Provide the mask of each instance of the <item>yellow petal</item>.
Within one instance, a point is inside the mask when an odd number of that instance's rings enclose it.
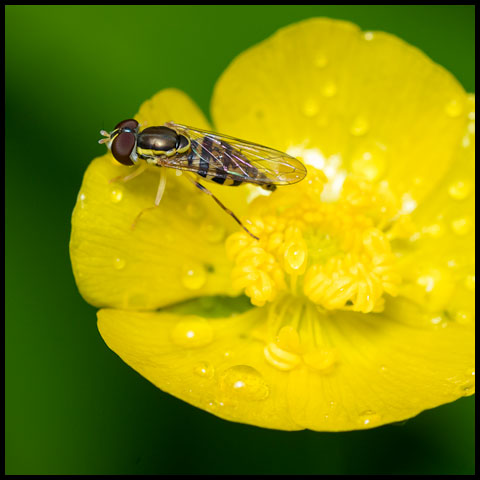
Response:
[[[223,241],[226,235],[236,230],[237,224],[206,195],[201,192],[186,179],[169,170],[165,194],[159,207],[145,210],[132,230],[132,226],[142,210],[153,206],[159,179],[158,171],[154,168],[127,182],[110,180],[128,175],[133,171],[117,163],[109,153],[94,160],[86,172],[73,215],[70,249],[72,263],[77,285],[84,298],[93,305],[135,309],[151,309],[201,295],[236,293],[230,287],[230,264],[225,255]],[[165,90],[143,105],[137,118],[151,125],[174,119],[206,128],[207,123],[202,113],[186,95],[176,90]]]
[[[382,317],[346,312],[334,317],[313,313],[311,319],[321,326],[321,332],[317,332],[317,340],[323,339],[323,348],[315,355],[304,355],[300,361],[288,364],[298,354],[280,351],[288,346],[284,337],[292,337],[292,332],[285,332],[272,356],[267,355],[261,337],[267,314],[267,309],[254,309],[234,317],[208,319],[193,315],[182,316],[170,313],[143,313],[114,310],[101,310],[98,314],[99,330],[108,346],[133,368],[161,389],[193,405],[229,420],[282,430],[308,429],[330,431],[339,431],[369,428],[410,418],[421,411],[472,393],[474,388],[473,338],[463,326],[455,324],[413,327],[398,317],[398,312],[408,313],[408,306],[395,306]],[[278,355],[283,355],[284,362],[278,361]]]
[[[466,123],[467,97],[462,87],[445,69],[434,63],[420,51],[392,35],[381,32],[363,32],[351,23],[320,18],[314,18],[283,28],[271,37],[239,55],[226,70],[217,83],[212,101],[212,115],[217,129],[300,155],[308,162],[309,153],[314,152],[317,163],[328,164],[329,159],[340,169],[363,175],[369,180],[386,180],[398,195],[406,194],[418,204],[446,172]]]
[[[475,281],[475,131],[474,95],[470,99],[469,122],[458,142],[450,168],[434,190],[410,216],[417,232],[407,241],[397,242],[397,253],[401,259],[404,282],[402,293],[409,299],[422,305],[426,311],[439,312],[448,319],[459,322],[471,328],[473,334],[475,311],[474,299]]]

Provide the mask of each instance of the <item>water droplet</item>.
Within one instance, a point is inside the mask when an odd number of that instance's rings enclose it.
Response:
[[[181,347],[192,348],[202,347],[212,342],[213,336],[213,329],[210,323],[204,319],[193,319],[191,320],[183,320],[176,324],[171,333],[173,342]]]
[[[461,217],[457,219],[456,219],[451,222],[451,227],[455,234],[460,235],[460,236],[465,235],[469,233],[471,229],[471,220],[467,217]]]
[[[195,202],[192,202],[186,205],[186,212],[189,217],[193,219],[197,219],[201,217],[203,213],[203,209],[202,208],[199,204]]]
[[[472,323],[474,318],[471,312],[469,312],[464,310],[460,310],[455,313],[455,321],[460,324],[465,325]]]
[[[322,90],[323,95],[328,98],[330,98],[336,95],[337,91],[337,87],[335,83],[332,81],[328,81],[324,86]]]
[[[319,109],[317,102],[313,99],[308,99],[304,104],[302,110],[304,115],[308,117],[312,117],[316,115],[318,113]]]
[[[473,291],[475,290],[475,275],[468,275],[465,279],[464,285],[468,290]]]
[[[200,228],[202,234],[207,241],[211,243],[217,243],[221,242],[224,238],[226,233],[225,227],[221,226],[223,225],[207,222],[203,222]]]
[[[469,147],[471,143],[470,138],[468,135],[466,135],[462,138],[461,145],[463,148],[467,148]]]
[[[149,299],[144,291],[133,291],[126,297],[125,304],[125,308],[134,309],[144,309],[149,303]]]
[[[334,365],[336,363],[337,357],[336,353],[333,350],[326,349],[322,350],[319,350],[307,353],[303,357],[303,359],[307,365],[316,370],[325,372],[331,369]]]
[[[194,367],[194,373],[199,376],[205,378],[209,379],[213,377],[214,375],[214,368],[210,363],[206,362],[201,362]]]
[[[122,270],[125,266],[126,265],[126,261],[124,259],[120,258],[115,258],[113,262],[114,268],[118,270]]]
[[[375,412],[371,410],[368,410],[360,414],[359,420],[359,424],[365,426],[372,426],[376,425],[380,422],[381,418],[381,416]]]
[[[353,121],[353,122],[350,128],[350,133],[355,136],[361,136],[363,135],[368,131],[370,127],[369,123],[365,118],[361,116],[357,116]]]
[[[457,99],[452,99],[445,107],[445,111],[449,117],[456,117],[460,115],[461,114],[463,110],[463,106],[462,102]]]
[[[464,180],[460,180],[451,184],[448,189],[449,194],[453,199],[457,200],[461,200],[465,199],[469,195],[471,190],[471,186],[469,182]]]
[[[429,235],[433,237],[441,237],[445,232],[445,227],[443,223],[434,223],[436,224],[429,225],[422,228],[422,233],[425,234]]]
[[[409,193],[406,193],[402,195],[402,202],[401,213],[404,214],[408,214],[415,210],[417,206],[417,203]]]
[[[262,375],[257,370],[250,366],[244,365],[239,365],[229,368],[223,373],[220,379],[220,387],[224,395],[228,397],[249,400],[253,400],[257,401],[266,399],[269,394],[269,389]]]
[[[81,201],[82,202],[84,201],[86,197],[84,193],[83,192],[79,192],[77,199],[77,201]]]
[[[318,68],[324,68],[328,63],[328,59],[324,53],[320,52],[315,56],[313,64]]]
[[[468,127],[467,125],[467,130],[469,134],[474,135],[475,133],[475,122],[469,122]]]
[[[374,144],[370,150],[357,153],[352,160],[352,170],[359,175],[363,176],[370,181],[376,180],[384,174],[386,162],[385,159],[385,149]]]
[[[366,41],[370,41],[373,40],[374,36],[374,33],[370,31],[366,31],[368,32],[364,32],[363,37]]]
[[[307,251],[303,246],[293,243],[286,249],[284,256],[286,264],[293,270],[299,270],[304,264],[306,260],[307,255]]]
[[[123,192],[122,189],[121,189],[117,187],[117,188],[111,191],[111,199],[113,203],[118,203],[122,200],[123,196]]]
[[[207,274],[205,269],[202,265],[196,264],[190,264],[183,267],[181,278],[182,284],[187,288],[192,290],[196,290],[202,288],[205,284],[207,280]]]

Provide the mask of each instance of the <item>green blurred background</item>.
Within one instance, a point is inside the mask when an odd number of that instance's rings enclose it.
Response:
[[[100,128],[108,129],[122,119],[134,115],[142,102],[164,87],[176,87],[187,92],[207,114],[215,81],[236,55],[291,22],[316,16],[350,20],[365,30],[382,30],[395,34],[416,46],[454,74],[468,91],[474,92],[474,66],[475,12],[473,6],[76,6],[6,6],[6,454],[6,474],[473,474],[474,470],[474,401],[472,397],[426,412],[400,426],[385,426],[369,431],[344,433],[278,432],[224,421],[161,392],[131,369],[106,347],[96,328],[96,309],[85,303],[76,290],[69,259],[70,217],[84,172],[91,159],[105,151],[97,143]]]

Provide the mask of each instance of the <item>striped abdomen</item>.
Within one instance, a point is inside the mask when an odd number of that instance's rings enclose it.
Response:
[[[197,174],[207,180],[215,182],[222,185],[231,186],[237,186],[249,179],[250,182],[259,175],[258,170],[249,163],[238,150],[234,149],[231,145],[226,142],[218,141],[207,136],[198,140],[191,140],[191,149],[187,157],[189,166],[195,168]]]

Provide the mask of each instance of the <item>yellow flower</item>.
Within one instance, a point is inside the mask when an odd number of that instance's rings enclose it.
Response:
[[[135,119],[156,126],[172,120],[254,141],[290,153],[306,162],[309,176],[297,185],[280,187],[270,195],[259,194],[255,187],[207,185],[261,240],[251,238],[206,195],[172,170],[168,171],[167,187],[160,207],[146,211],[133,231],[129,226],[141,210],[153,204],[159,175],[155,168],[126,183],[111,183],[110,179],[127,174],[129,168],[116,164],[110,152],[94,160],[86,172],[72,219],[71,256],[76,281],[85,300],[98,307],[98,328],[110,349],[159,388],[227,420],[286,430],[308,429],[330,431],[364,429],[409,418],[422,411],[474,393],[474,100],[447,71],[398,38],[382,32],[362,32],[351,23],[314,18],[285,28],[235,59],[217,82],[212,102],[213,127],[188,97],[178,90],[164,90],[142,105]],[[195,297],[236,296],[244,292],[255,306],[242,313],[215,319],[163,308]]]

